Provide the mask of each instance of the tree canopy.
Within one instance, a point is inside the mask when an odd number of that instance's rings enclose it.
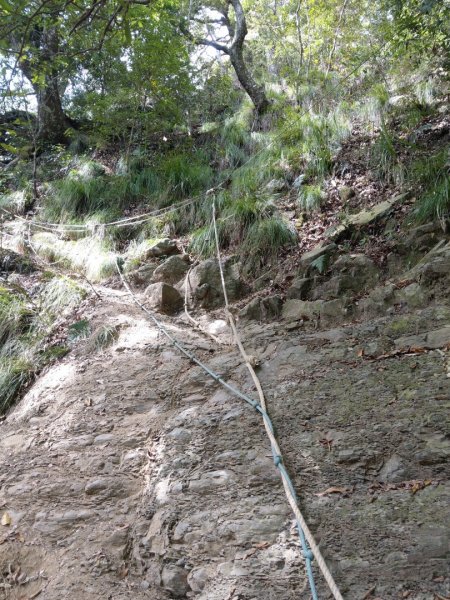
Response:
[[[182,127],[186,129],[200,123],[208,111],[220,110],[224,95],[230,99],[240,89],[249,96],[257,114],[261,115],[281,99],[299,106],[321,97],[342,98],[349,90],[366,89],[379,80],[379,76],[398,78],[408,60],[415,69],[444,68],[449,48],[449,4],[435,0],[265,0],[78,0],[0,0],[0,69],[4,112],[12,107],[37,115],[36,138],[47,143],[66,142],[72,131],[94,124],[102,134],[121,137],[134,128],[153,130]]]

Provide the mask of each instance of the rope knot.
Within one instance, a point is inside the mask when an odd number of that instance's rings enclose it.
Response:
[[[276,467],[283,463],[283,459],[282,456],[278,455],[274,456],[274,463]]]

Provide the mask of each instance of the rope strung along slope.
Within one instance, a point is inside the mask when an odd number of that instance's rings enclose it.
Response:
[[[233,315],[230,310],[224,276],[219,244],[219,239],[217,229],[215,209],[215,203],[213,203],[212,216],[215,238],[216,250],[225,302],[225,309],[228,320],[233,333],[235,342],[250,373],[257,390],[265,429],[270,441],[275,466],[279,469],[287,498],[296,518],[299,535],[303,551],[307,573],[313,600],[318,599],[314,581],[311,562],[314,557],[335,599],[342,600],[342,596],[310,530],[307,525],[299,507],[296,493],[289,475],[284,465],[281,450],[275,436],[273,425],[267,412],[267,406],[264,394],[258,377],[242,344]]]
[[[301,541],[307,540],[311,548],[311,552],[307,547],[305,542],[303,547],[306,547],[305,558],[309,565],[308,578],[313,577],[310,562],[314,555],[334,596],[335,600],[344,600],[341,595],[331,575],[308,527],[298,507],[294,489],[283,463],[280,449],[274,436],[274,431],[270,418],[262,404],[228,383],[218,374],[212,370],[189,351],[170,333],[162,322],[140,302],[131,289],[120,268],[119,264],[116,259],[116,267],[123,285],[136,305],[149,317],[159,330],[169,341],[175,347],[187,358],[202,369],[205,373],[230,392],[244,401],[262,415],[269,436],[274,454],[274,462],[281,473],[284,487],[290,504],[296,517],[300,528],[299,532]],[[313,599],[317,600],[317,595],[314,588]]]

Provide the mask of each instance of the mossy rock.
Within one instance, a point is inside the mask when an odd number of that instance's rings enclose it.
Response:
[[[0,271],[5,272],[31,273],[36,270],[34,265],[31,260],[13,251],[4,249],[0,249]]]

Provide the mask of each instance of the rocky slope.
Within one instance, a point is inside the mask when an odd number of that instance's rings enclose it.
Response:
[[[88,341],[42,375],[0,426],[0,537],[0,597],[55,600],[125,599],[282,600],[310,597],[293,522],[258,414],[224,390],[176,351],[122,291],[103,288],[101,297],[85,316],[95,325],[119,326],[120,334],[113,346],[97,352]],[[448,435],[450,318],[447,289],[450,279],[450,245],[442,232],[432,226],[398,238],[395,249],[382,266],[359,250],[350,254],[334,243],[322,246],[291,269],[287,292],[276,285],[237,308],[245,349],[256,357],[271,416],[305,515],[346,598],[432,600],[450,596],[448,529],[450,499],[448,479],[450,440]],[[229,333],[220,308],[213,312],[196,312],[203,326],[225,343],[218,345],[179,316],[163,317],[170,331],[222,376],[251,395],[255,393],[237,350],[227,344]],[[216,265],[210,262],[192,274],[192,299],[198,306],[217,306]],[[176,285],[171,268],[160,268],[146,295],[159,308],[163,286]],[[247,290],[230,262],[227,279],[237,298]],[[330,596],[316,570],[319,598]],[[326,257],[326,268],[318,268],[320,256]]]

